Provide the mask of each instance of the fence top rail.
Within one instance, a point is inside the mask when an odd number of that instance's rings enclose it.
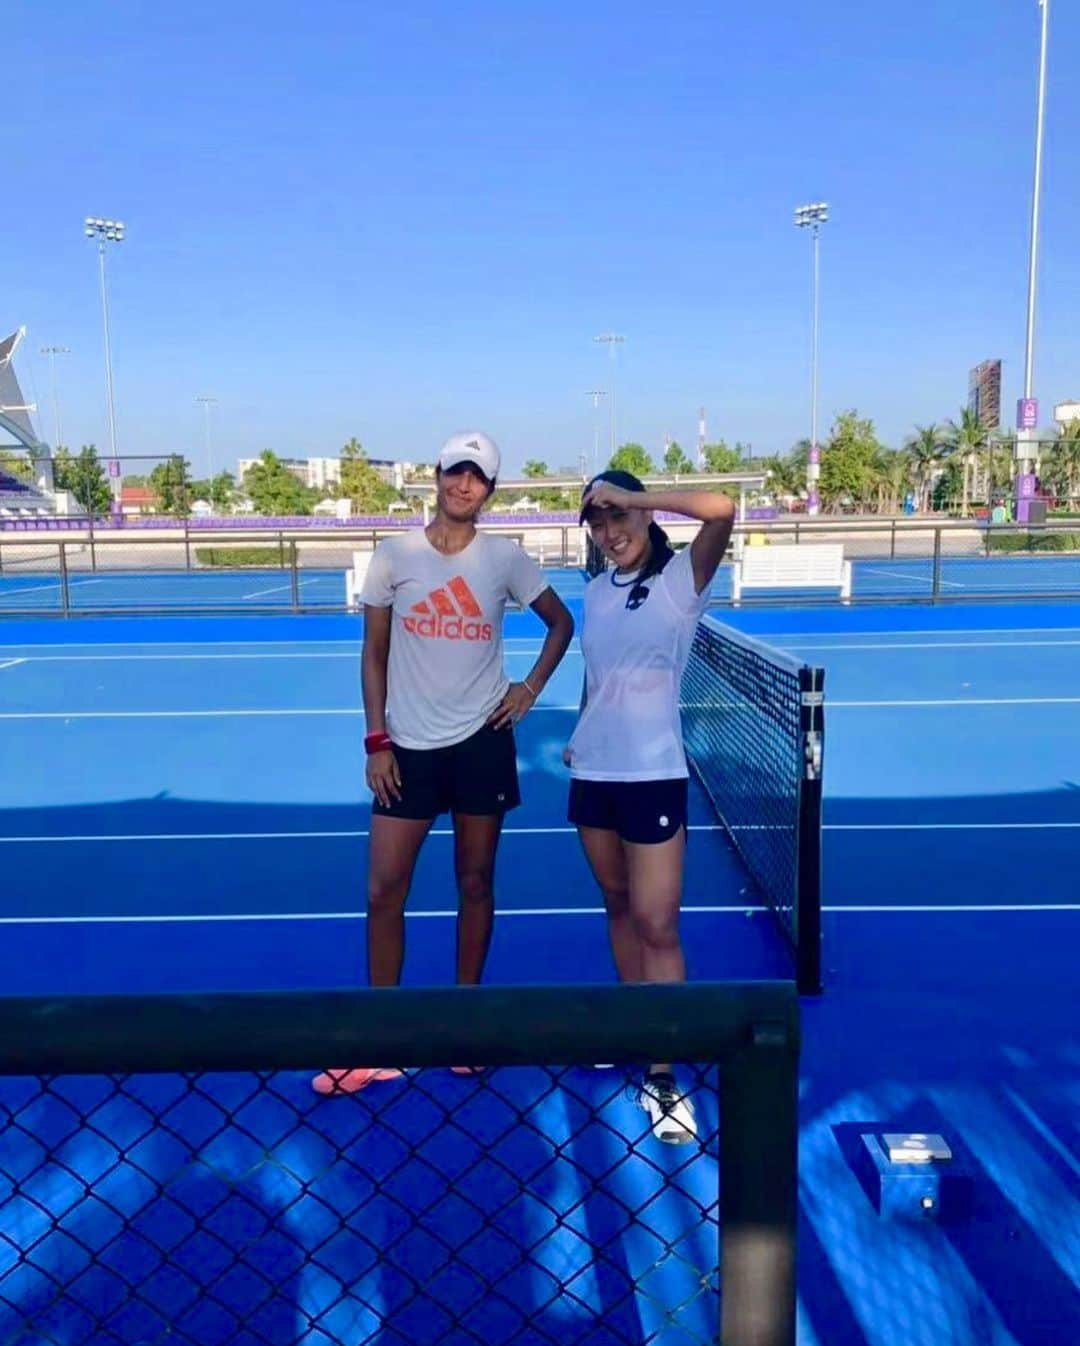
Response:
[[[130,996],[8,997],[0,999],[0,1075],[304,1069],[357,1058],[373,1065],[419,1066],[544,1064],[555,1065],[627,1060],[725,1061],[753,1045],[799,1051],[799,1008],[794,983],[771,981],[644,985],[499,986],[414,989]]]

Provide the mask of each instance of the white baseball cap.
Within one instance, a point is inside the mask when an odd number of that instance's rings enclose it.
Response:
[[[479,431],[455,433],[444,443],[438,458],[438,467],[445,471],[466,462],[475,465],[489,481],[495,481],[500,469],[500,455],[498,447],[490,437]]]

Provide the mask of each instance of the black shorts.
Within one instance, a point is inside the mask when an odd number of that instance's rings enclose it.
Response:
[[[685,777],[643,781],[619,782],[572,779],[569,799],[568,820],[576,826],[615,831],[623,841],[640,844],[657,844],[668,840],[687,824],[688,808],[688,781]]]
[[[451,746],[422,750],[393,745],[402,780],[401,799],[384,808],[376,798],[372,802],[372,813],[411,819],[433,818],[447,811],[472,815],[500,815],[520,804],[514,732],[508,728],[496,730],[487,724],[467,739]]]

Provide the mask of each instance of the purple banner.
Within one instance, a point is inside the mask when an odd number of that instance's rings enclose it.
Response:
[[[1034,398],[1020,398],[1017,403],[1017,429],[1022,430],[1029,430],[1036,429],[1038,424],[1038,400]]]
[[[810,447],[808,455],[808,460],[811,465],[816,465],[820,464],[821,454],[820,446],[816,445]]]

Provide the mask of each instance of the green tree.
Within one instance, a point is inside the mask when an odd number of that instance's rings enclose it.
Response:
[[[259,459],[246,471],[243,484],[256,512],[264,516],[287,515],[306,515],[311,514],[316,495],[286,467],[272,450],[264,450]]]
[[[354,514],[371,514],[384,512],[392,501],[398,498],[398,493],[393,486],[383,480],[369,462],[359,441],[354,437],[341,449],[341,495],[349,500]]]
[[[805,467],[801,469],[791,456],[782,457],[777,454],[759,460],[759,467],[769,473],[768,490],[773,494],[796,496],[806,487]]]
[[[76,457],[65,448],[59,448],[53,456],[54,485],[57,489],[69,491],[88,513],[97,514],[107,512],[110,506],[111,495],[108,478],[98,459],[95,445],[83,445]]]
[[[1080,496],[1080,421],[1072,421],[1064,426],[1060,437],[1051,448],[1044,471],[1045,480],[1054,494],[1069,505]]]
[[[908,480],[908,460],[906,454],[900,450],[882,448],[876,458],[873,469],[873,480],[877,512],[882,513],[898,513]]]
[[[688,474],[694,471],[693,465],[676,440],[667,447],[664,459],[664,467],[666,472],[673,474]]]
[[[964,518],[968,514],[972,483],[980,454],[984,451],[987,437],[986,432],[974,411],[966,406],[961,412],[960,421],[950,420],[947,424],[944,438],[950,450],[946,473],[953,488],[958,477],[961,502],[961,514]]]
[[[620,446],[613,455],[608,465],[610,469],[630,472],[640,478],[652,473],[654,469],[653,462],[643,445],[633,442],[629,442]]]
[[[928,510],[931,503],[931,485],[936,470],[949,453],[949,443],[944,431],[935,424],[927,426],[917,426],[905,445],[912,481],[916,489],[921,509]]]
[[[530,459],[525,462],[523,469],[524,476],[528,478],[542,478],[550,475],[548,464],[542,460]]]
[[[882,448],[878,440],[871,420],[859,417],[857,411],[851,410],[838,416],[821,454],[820,495],[827,508],[837,509],[849,503],[868,508],[876,487],[876,464]]]
[[[705,470],[711,473],[729,473],[739,471],[743,465],[741,455],[736,449],[729,447],[723,439],[715,443],[704,445],[703,450]]]
[[[30,483],[33,479],[33,464],[29,456],[6,449],[0,449],[0,472],[23,482]]]
[[[190,478],[190,464],[180,455],[171,455],[167,460],[156,464],[149,475],[148,483],[155,491],[160,511],[164,514],[177,517],[185,517],[189,514],[194,495]]]
[[[212,479],[203,479],[186,483],[191,500],[203,500],[211,503],[217,513],[229,513],[237,495],[235,478],[231,473],[224,471],[218,474]]]

